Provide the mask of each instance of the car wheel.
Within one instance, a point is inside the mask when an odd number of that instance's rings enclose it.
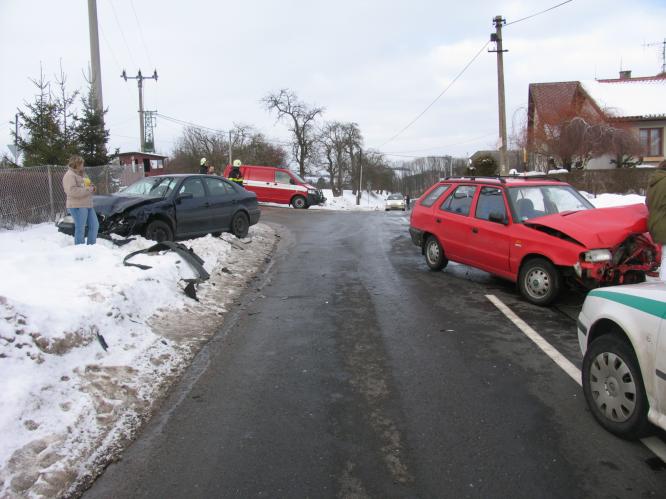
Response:
[[[231,227],[231,231],[236,237],[241,239],[247,236],[249,231],[249,222],[248,218],[246,214],[242,212],[238,212],[234,216],[232,220]]]
[[[297,209],[303,209],[305,208],[307,203],[306,202],[305,198],[301,196],[295,196],[292,200],[292,206]]]
[[[625,439],[634,439],[644,436],[648,431],[650,426],[647,418],[648,404],[643,382],[634,351],[627,342],[614,335],[605,335],[596,339],[589,345],[583,360],[582,381],[585,398],[590,409],[595,418],[605,429]]]
[[[548,305],[556,299],[560,290],[560,274],[551,262],[544,258],[534,258],[525,263],[520,269],[518,283],[521,294],[530,302],[537,305]]]
[[[145,238],[153,240],[158,242],[167,241],[173,241],[174,237],[173,232],[169,224],[161,220],[153,220],[146,226],[145,233]]]
[[[443,250],[437,238],[433,236],[429,236],[425,242],[424,251],[425,259],[428,266],[431,270],[438,271],[443,269],[448,263]]]

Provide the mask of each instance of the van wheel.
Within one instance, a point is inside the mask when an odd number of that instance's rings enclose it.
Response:
[[[307,205],[305,198],[302,196],[295,196],[292,200],[292,206],[297,209],[304,209],[308,206]]]
[[[153,220],[146,226],[145,233],[145,238],[153,240],[158,242],[169,241],[173,241],[174,238],[172,229],[166,222],[159,220]]]

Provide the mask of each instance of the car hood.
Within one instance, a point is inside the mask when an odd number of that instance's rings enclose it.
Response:
[[[317,190],[317,188],[312,185],[308,183],[302,184],[305,185],[303,186],[310,190]]]
[[[127,209],[136,207],[141,205],[150,204],[161,201],[162,198],[128,196],[104,195],[98,195],[93,197],[93,205],[97,213],[106,217],[126,211]]]
[[[648,213],[647,208],[643,203],[625,206],[593,209],[549,215],[524,222],[524,225],[538,230],[544,228],[557,231],[589,248],[611,248],[621,243],[630,235],[647,232],[647,219]]]

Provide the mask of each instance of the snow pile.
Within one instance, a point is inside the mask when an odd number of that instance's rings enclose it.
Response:
[[[596,197],[592,194],[582,191],[581,192],[595,207],[600,208],[638,204],[645,204],[645,196],[634,194],[623,195],[619,194],[612,194],[606,193],[597,195]]]
[[[381,195],[373,191],[363,191],[359,204],[356,204],[356,195],[349,190],[343,191],[343,195],[335,198],[331,189],[324,189],[323,191],[326,201],[324,205],[318,206],[313,206],[309,209],[319,209],[353,211],[364,211],[385,210],[385,201],[390,193],[386,192]]]
[[[132,261],[153,267],[147,270],[122,265],[126,254],[155,244],[140,237],[121,248],[104,239],[92,246],[74,246],[72,238],[58,232],[52,224],[42,224],[23,231],[0,231],[0,377],[4,382],[0,395],[0,497],[65,495],[74,482],[84,480],[111,456],[114,446],[130,436],[148,415],[152,405],[187,364],[203,341],[219,328],[225,308],[271,253],[276,235],[265,225],[252,226],[249,239],[241,241],[226,233],[220,239],[210,236],[184,242],[201,257],[212,278],[198,286],[199,303],[183,294],[184,280],[196,276],[190,265],[174,252],[135,256]],[[227,263],[233,255],[234,266]]]

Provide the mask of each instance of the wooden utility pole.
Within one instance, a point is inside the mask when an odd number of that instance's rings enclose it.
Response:
[[[126,75],[126,71],[124,69],[121,76],[126,82],[129,79],[136,79],[138,83],[139,97],[139,108],[140,130],[140,151],[145,153],[145,127],[144,118],[143,95],[143,79],[153,79],[157,82],[158,76],[156,70],[154,70],[154,74],[150,77],[144,77],[139,69],[137,76],[131,77]]]
[[[508,51],[503,49],[502,44],[502,25],[507,22],[500,14],[493,19],[496,28],[496,32],[491,34],[491,41],[496,43],[496,49],[488,52],[497,52],[498,92],[499,125],[500,155],[500,174],[505,175],[508,173],[507,155],[507,139],[506,122],[505,99],[503,59],[503,52]]]
[[[97,16],[96,0],[88,0],[89,24],[90,49],[91,59],[91,82],[93,93],[93,103],[94,107],[100,114],[102,122],[101,128],[104,127],[103,120],[104,122],[103,104],[101,74],[101,69],[99,45],[98,27]]]

